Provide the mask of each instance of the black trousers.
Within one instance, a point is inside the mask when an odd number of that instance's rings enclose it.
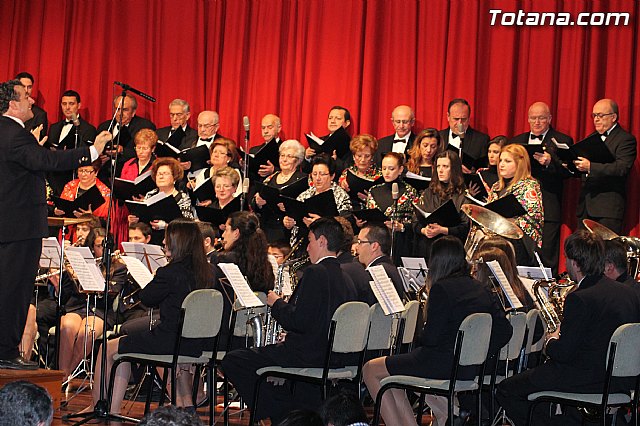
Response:
[[[271,418],[271,424],[275,424],[293,409],[306,409],[317,410],[321,403],[321,388],[305,383],[296,383],[293,388],[289,382],[282,385],[274,385],[270,383],[262,382],[260,389],[260,396],[256,407],[252,407],[255,385],[258,378],[256,371],[261,368],[276,365],[286,367],[304,367],[309,365],[301,365],[290,358],[289,352],[281,343],[260,348],[240,349],[229,352],[223,359],[221,364],[222,370],[227,378],[235,387],[239,394],[249,406],[251,410],[256,410],[257,419]]]
[[[527,398],[529,394],[545,390],[553,390],[552,387],[544,387],[537,386],[532,382],[530,378],[534,370],[527,370],[522,373],[518,374],[506,379],[500,383],[497,389],[496,398],[498,402],[504,409],[508,417],[513,421],[515,426],[525,426],[527,423],[528,414],[531,404]],[[563,407],[563,414],[559,416],[555,415],[555,406],[547,403],[540,403],[537,407],[533,417],[534,425],[563,425],[567,426],[576,425],[581,425],[581,416],[574,407]]]
[[[34,280],[37,271],[42,245],[41,238],[4,243],[0,243],[0,359],[12,359],[19,356],[19,346],[25,325],[29,306],[34,288]]]
[[[560,233],[561,223],[559,222],[545,220],[543,228],[542,241],[542,254],[544,263],[546,267],[550,267],[552,269],[552,273],[554,277],[558,275],[559,264],[558,266],[559,259]]]

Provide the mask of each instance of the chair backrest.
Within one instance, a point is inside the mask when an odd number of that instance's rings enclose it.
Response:
[[[540,311],[537,309],[532,309],[526,314],[527,339],[525,345],[525,354],[527,355],[533,352],[537,352],[543,349],[544,343],[544,332],[541,337],[537,342],[533,342],[537,321],[540,316]]]
[[[335,334],[332,349],[333,352],[340,353],[354,353],[363,351],[366,346],[369,326],[370,308],[366,303],[360,302],[346,302],[337,308],[333,315],[332,319],[336,324]]]
[[[609,358],[609,352],[611,349],[611,343],[616,343],[616,349],[613,365],[612,376],[619,377],[635,377],[640,375],[640,323],[624,324],[618,327],[613,334],[610,340],[610,346],[607,355],[607,363]]]
[[[256,296],[265,304],[264,306],[251,309],[243,308],[240,305],[238,300],[235,301],[233,307],[236,317],[233,332],[233,337],[246,337],[244,336],[253,337],[253,328],[248,326],[248,320],[257,315],[261,315],[264,321],[267,311],[266,300],[266,295],[262,292],[256,292]]]
[[[486,313],[475,313],[467,316],[460,325],[459,331],[464,333],[462,343],[459,364],[463,366],[475,365],[479,365],[485,362],[490,342],[492,325],[492,318],[490,314]]]
[[[181,335],[185,338],[211,338],[217,336],[219,332],[222,320],[223,306],[223,298],[220,292],[214,289],[201,289],[190,292],[181,304],[184,311],[184,322]]]
[[[509,321],[512,327],[512,336],[505,346],[500,349],[499,360],[512,360],[517,358],[520,354],[522,347],[527,324],[527,317],[526,313],[516,312],[509,315]]]
[[[418,315],[419,313],[420,305],[418,301],[413,300],[408,302],[405,306],[405,310],[402,314],[402,318],[405,322],[403,335],[402,338],[402,344],[408,344],[413,342],[414,337],[417,326]]]
[[[369,335],[367,345],[367,350],[388,350],[391,346],[391,342],[393,322],[393,315],[386,316],[379,303],[376,303],[369,308],[370,312],[370,324]]]

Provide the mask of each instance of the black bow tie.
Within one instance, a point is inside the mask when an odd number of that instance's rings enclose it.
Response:
[[[394,139],[394,141],[392,142],[396,143],[400,142],[402,143],[406,143],[406,140],[404,139]]]
[[[541,141],[543,140],[543,136],[542,134],[538,135],[531,134],[530,137],[531,140],[538,139]]]
[[[211,142],[213,139],[213,137],[209,137],[211,138],[200,138],[201,141],[206,142]]]
[[[452,133],[452,137],[453,139],[458,138],[461,136],[458,134]]]
[[[605,141],[608,136],[608,135],[606,132],[600,135],[602,140]]]

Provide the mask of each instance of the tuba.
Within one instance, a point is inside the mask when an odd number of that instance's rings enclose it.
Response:
[[[536,280],[532,287],[536,300],[539,306],[542,318],[546,324],[547,328],[547,332],[552,333],[558,329],[562,321],[563,317],[564,302],[568,294],[576,288],[578,285],[564,274],[559,280],[553,279],[546,279]],[[543,289],[546,289],[547,296],[544,294]]]
[[[464,246],[468,261],[472,260],[475,253],[484,238],[488,236],[498,235],[508,239],[519,239],[523,237],[523,232],[518,226],[500,215],[484,207],[471,204],[463,204],[460,210],[469,217],[471,224],[470,230],[466,240]]]

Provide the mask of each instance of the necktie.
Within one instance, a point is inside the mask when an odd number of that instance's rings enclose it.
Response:
[[[212,141],[213,139],[213,137],[209,137],[211,138],[201,138],[199,139],[203,142],[207,142],[207,143]]]
[[[538,135],[530,134],[530,139],[533,140],[537,139],[541,141],[543,140],[543,136],[542,134]]]

